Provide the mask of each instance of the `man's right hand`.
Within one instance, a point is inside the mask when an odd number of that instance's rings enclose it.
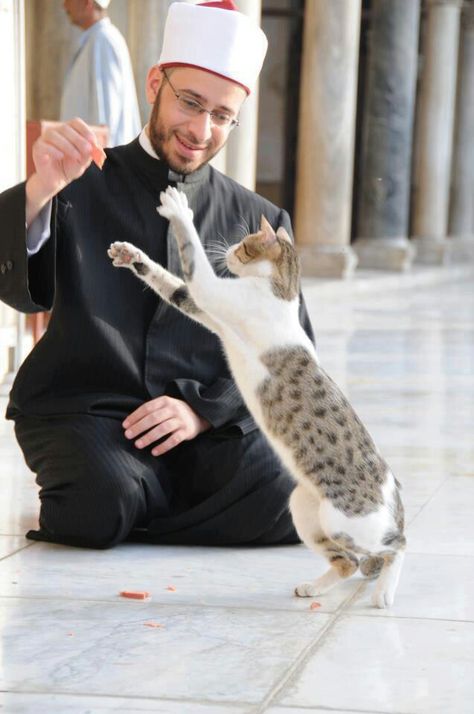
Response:
[[[28,180],[26,186],[26,221],[29,226],[47,202],[72,181],[80,177],[91,163],[92,157],[92,150],[96,142],[95,136],[87,124],[78,118],[48,129],[36,140],[33,146],[32,153],[36,171]]]

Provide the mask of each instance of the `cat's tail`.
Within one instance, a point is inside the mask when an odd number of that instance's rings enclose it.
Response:
[[[384,559],[380,556],[365,556],[360,559],[359,567],[362,574],[366,577],[370,579],[374,579],[378,577],[384,564]]]

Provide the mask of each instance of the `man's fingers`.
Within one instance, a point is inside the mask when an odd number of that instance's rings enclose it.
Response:
[[[63,134],[67,139],[81,154],[85,158],[90,157],[93,146],[95,142],[88,141],[81,133],[71,126],[66,124],[63,128]]]
[[[69,124],[63,124],[57,127],[51,128],[45,132],[38,142],[38,150],[42,151],[47,147],[53,147],[62,152],[66,158],[72,159],[81,164],[85,164],[91,159],[92,149],[95,143],[95,139],[89,140],[75,128]]]
[[[79,162],[82,161],[82,155],[71,142],[71,141],[60,132],[55,130],[51,130],[42,140],[42,144],[45,148],[51,146],[59,150],[67,157]]]
[[[38,159],[44,164],[51,161],[61,161],[64,157],[64,153],[58,149],[53,146],[48,144],[44,144],[40,151]]]
[[[80,118],[76,117],[68,122],[68,125],[72,127],[85,139],[92,144],[96,144],[96,138],[94,134],[88,125]]]
[[[162,409],[170,407],[171,401],[176,401],[165,396],[163,397],[159,397],[143,404],[130,414],[126,418],[121,425],[126,429],[132,428],[142,420]]]
[[[135,447],[142,449],[170,433],[175,432],[180,428],[180,422],[175,418],[171,418],[166,420],[140,437],[135,443]]]
[[[157,409],[140,417],[137,421],[132,421],[132,416],[127,418],[124,424],[130,421],[130,425],[126,427],[125,435],[127,439],[132,439],[160,424],[175,415],[170,410],[166,408],[161,409]]]
[[[151,452],[153,456],[160,456],[174,448],[184,440],[184,436],[183,431],[179,430],[174,432],[171,436],[159,445],[153,448]]]

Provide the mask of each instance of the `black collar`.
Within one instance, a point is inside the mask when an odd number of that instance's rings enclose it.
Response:
[[[153,178],[162,182],[167,180],[172,182],[188,184],[194,184],[203,182],[209,180],[210,172],[210,166],[206,164],[190,174],[179,174],[170,169],[168,165],[163,161],[155,158],[146,152],[141,145],[137,136],[137,138],[123,148],[126,152],[129,159],[133,162],[140,172],[142,172]]]

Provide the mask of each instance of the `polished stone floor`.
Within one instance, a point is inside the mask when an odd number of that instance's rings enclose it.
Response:
[[[306,284],[307,301],[317,333],[321,362],[349,396],[403,485],[408,524],[408,551],[394,607],[384,612],[370,607],[372,585],[357,575],[329,594],[318,598],[321,608],[310,610],[310,601],[292,597],[293,586],[324,571],[324,562],[301,546],[257,550],[156,547],[127,544],[109,551],[91,551],[27,542],[22,534],[36,523],[37,489],[17,450],[10,423],[0,425],[0,711],[8,713],[63,714],[155,712],[161,714],[304,714],[308,712],[414,714],[471,714],[474,707],[474,277],[454,275],[451,281],[427,286],[401,280],[398,290],[383,291],[383,279],[370,289],[362,282],[350,290],[327,284]],[[150,590],[153,598],[149,602],[125,601],[117,596],[123,588]]]

